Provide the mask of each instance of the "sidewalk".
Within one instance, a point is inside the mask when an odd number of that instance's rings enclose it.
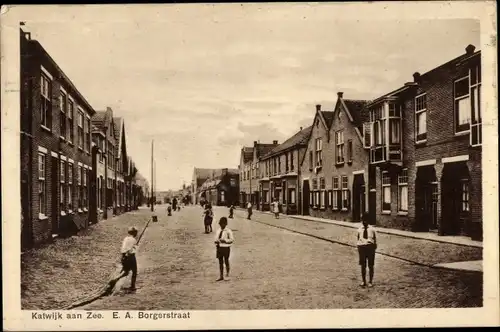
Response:
[[[122,239],[127,233],[128,227],[135,226],[141,231],[151,214],[141,208],[139,211],[133,211],[102,221],[83,230],[76,236],[57,239],[55,243],[25,252],[21,257],[21,309],[26,310],[37,310],[60,309],[102,287],[119,262],[119,253]]]
[[[377,232],[382,233],[425,240],[453,244],[473,247],[478,248],[483,248],[483,243],[480,241],[476,241],[464,236],[439,236],[438,234],[430,232],[415,232],[379,227],[377,227]],[[360,227],[362,223],[339,221],[330,219],[298,215],[280,215],[290,218],[319,222],[353,228],[355,229]],[[267,214],[273,214],[268,211],[253,210],[256,212]],[[240,208],[238,209],[245,210]]]

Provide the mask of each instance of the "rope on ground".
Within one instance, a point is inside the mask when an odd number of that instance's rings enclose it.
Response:
[[[105,296],[110,295],[113,291],[117,281],[116,279],[121,272],[121,268],[117,267],[115,270],[110,273],[107,280],[108,280],[107,284],[103,285],[102,287],[91,293],[74,302],[68,306],[65,307],[61,310],[69,310],[86,305],[95,301]],[[147,227],[148,227],[151,220],[149,218],[141,233],[137,241],[138,245],[143,236]],[[118,265],[119,258],[116,264]]]
[[[308,233],[299,231],[281,226],[275,225],[261,221],[257,220],[251,220],[258,223],[277,228],[285,230],[307,236],[311,237],[332,243],[350,247],[357,248],[357,246],[352,244],[331,239]],[[408,259],[385,253],[378,251],[376,251],[377,254],[389,257],[395,259],[403,261],[416,265],[429,268],[445,270],[449,271],[449,269],[445,267],[427,264]],[[477,271],[460,270],[460,272],[468,273],[477,273]]]

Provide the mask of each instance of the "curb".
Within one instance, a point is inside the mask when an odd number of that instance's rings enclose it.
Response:
[[[376,230],[380,233],[397,236],[416,239],[419,240],[435,242],[446,244],[482,249],[484,247],[481,245],[470,244],[464,243],[460,243],[450,242],[443,239],[424,238],[417,235],[409,234],[403,234],[393,233],[390,229],[386,229],[382,227],[377,227]],[[308,221],[333,225],[355,229],[359,226],[341,223],[335,220],[326,219],[324,220],[310,219],[304,216],[298,215],[284,215],[289,218]],[[258,212],[264,214],[271,214],[271,212],[265,211],[255,210],[252,212]],[[245,209],[239,207],[235,209],[245,211]],[[322,219],[321,217],[317,219]]]

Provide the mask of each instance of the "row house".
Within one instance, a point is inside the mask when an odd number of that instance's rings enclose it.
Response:
[[[29,247],[61,235],[71,233],[89,225],[89,198],[92,192],[91,173],[92,169],[91,118],[96,112],[37,40],[31,40],[31,35],[21,30],[20,36],[21,76],[21,187],[22,219],[22,239],[23,247]]]
[[[239,180],[240,180],[239,186],[240,194],[239,202],[241,207],[246,207],[247,203],[250,201],[255,208],[260,209],[260,193],[261,191],[259,187],[260,173],[259,169],[260,165],[260,159],[267,154],[278,145],[278,141],[276,140],[271,144],[254,141],[253,147],[244,147],[241,149],[239,169],[240,176]]]
[[[276,199],[282,206],[283,213],[288,214],[298,214],[299,202],[298,196],[300,169],[300,163],[303,159],[312,128],[312,126],[305,129],[302,128],[293,136],[274,148],[267,154],[260,159],[259,194],[260,192],[260,210],[266,211],[270,211],[270,203]]]
[[[359,100],[343,99],[343,93],[339,92],[336,104],[333,111],[322,111],[321,105],[317,105],[311,133],[308,138],[306,152],[301,164],[301,182],[302,214],[317,217],[348,221],[359,221],[366,211],[366,203],[367,192],[365,183],[368,183],[368,157],[364,148],[362,135],[363,121],[367,115],[365,108],[367,101]]]
[[[201,193],[202,195],[201,187],[211,176],[215,169],[201,168],[196,168],[196,166],[193,170],[192,182],[191,183],[192,200],[192,204],[201,204]]]
[[[239,177],[238,170],[225,168],[212,172],[210,177],[204,182],[200,188],[200,195],[204,200],[204,201],[209,203],[213,206],[229,206],[238,204],[239,186]]]
[[[137,202],[140,191],[137,184],[132,182],[137,170],[126,152],[124,123],[122,119],[113,118],[112,126],[99,126],[92,120],[99,116],[96,112],[39,42],[31,39],[31,34],[20,29],[21,83],[20,95],[21,111],[20,117],[21,129],[21,235],[23,248],[33,247],[57,237],[71,235],[104,217],[110,202],[119,202],[114,207],[124,211],[139,207]],[[109,179],[110,171],[115,180],[106,187],[105,179]],[[104,158],[103,151],[111,153]]]
[[[469,44],[464,54],[424,74],[415,73],[413,81],[396,90],[382,96],[366,105],[369,111],[369,120],[364,125],[364,144],[369,156],[370,170],[370,188],[369,209],[372,221],[385,227],[394,227],[416,231],[434,231],[442,235],[465,235],[477,239],[482,239],[482,190],[481,149],[482,137],[481,104],[481,53]]]

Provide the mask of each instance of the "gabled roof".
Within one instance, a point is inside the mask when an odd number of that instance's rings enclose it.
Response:
[[[332,111],[320,111],[324,119],[327,126],[327,129],[330,129],[332,125],[334,118],[334,112]]]
[[[101,130],[105,127],[106,121],[106,111],[97,111],[91,119],[91,121],[92,125]]]
[[[127,154],[126,152],[126,144],[124,134],[124,122],[123,118],[119,117],[113,117],[114,127],[113,126],[113,131],[115,139],[118,143],[118,158],[121,158],[122,154],[122,149],[124,149],[125,151],[125,155]],[[124,146],[121,145],[123,144]]]
[[[368,111],[365,107],[369,101],[365,100],[360,100],[342,99],[342,100],[347,111],[350,115],[353,123],[356,127],[361,128],[364,122],[368,121],[369,115]]]
[[[271,151],[279,145],[275,144],[257,143],[256,147],[255,148],[257,149],[256,153],[256,157],[259,158],[261,158],[266,155]]]
[[[308,140],[312,130],[313,126],[310,126],[298,132],[281,144],[277,146],[273,149],[266,155],[262,158],[264,159],[268,158],[295,147],[299,146],[303,146],[307,145]]]

